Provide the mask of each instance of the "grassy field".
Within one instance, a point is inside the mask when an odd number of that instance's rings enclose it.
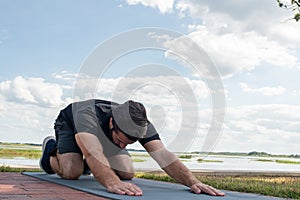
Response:
[[[0,172],[39,172],[43,171],[41,169],[31,168],[15,168],[8,166],[3,165],[1,166],[0,167]]]
[[[300,164],[300,162],[298,161],[284,160],[278,160],[264,159],[258,159],[254,161],[267,162],[274,162],[282,164]]]
[[[201,176],[196,177],[204,183],[208,184],[219,189],[226,190],[244,192],[249,193],[253,193],[265,195],[285,198],[300,199],[300,177],[274,177],[260,176],[262,177],[254,176],[222,176],[205,175]],[[159,175],[148,173],[138,173],[135,177],[141,178],[171,182],[176,182],[175,180],[166,175]]]
[[[0,157],[3,158],[10,158],[21,157],[31,159],[37,159],[41,157],[42,151],[41,150],[33,149],[16,149],[4,148],[0,148]]]

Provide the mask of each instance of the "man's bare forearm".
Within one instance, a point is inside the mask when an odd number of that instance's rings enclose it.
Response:
[[[189,187],[191,187],[193,184],[198,183],[200,182],[185,165],[178,159],[176,159],[176,160],[167,166],[163,168],[162,168],[166,173],[177,181]]]
[[[120,180],[120,179],[110,167],[108,162],[104,155],[103,156],[99,156],[99,154],[98,154],[97,158],[96,158],[92,156],[87,157],[86,160],[96,180],[104,186],[107,187],[115,184],[121,181]],[[100,159],[99,159],[100,157],[102,158]]]
[[[166,149],[163,144],[160,140],[156,140],[148,143],[144,146],[148,152],[152,157],[160,166],[165,172],[177,181],[189,187],[196,183],[200,183],[200,182],[191,172],[178,158],[175,154]]]
[[[197,194],[204,193],[209,194],[215,196],[222,196],[226,195],[222,192],[208,185],[201,183],[192,173],[178,158],[174,153],[172,153],[165,148],[163,144],[160,140],[155,140],[145,144],[144,146],[147,151],[157,162],[164,171],[178,182],[191,188],[191,191]]]
[[[121,181],[118,177],[110,167],[109,163],[107,159],[103,153],[102,145],[101,144],[95,136],[89,133],[81,132],[82,133],[77,133],[75,136],[76,141],[85,157],[88,164],[96,180],[100,183],[106,187],[110,186],[119,182]]]

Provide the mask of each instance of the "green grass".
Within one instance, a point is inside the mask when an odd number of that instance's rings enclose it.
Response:
[[[300,164],[300,162],[298,161],[284,160],[278,160],[264,159],[258,159],[254,161],[267,162],[275,162],[281,164]]]
[[[204,162],[212,162],[217,163],[221,163],[224,161],[217,160],[213,160],[201,159],[196,160],[201,163]]]
[[[31,168],[13,168],[9,166],[3,165],[1,166],[0,167],[0,172],[38,172],[42,171],[41,169]]]
[[[144,173],[140,172],[141,173],[136,173],[135,176],[137,178],[141,178],[153,180],[162,181],[175,183],[176,181],[172,178],[169,176],[165,175],[161,175],[148,173]]]
[[[181,158],[186,159],[191,159],[192,157],[192,155],[180,155],[177,157]]]
[[[300,162],[293,161],[287,160],[275,160],[276,163],[287,164],[300,164]]]
[[[0,148],[0,157],[5,158],[9,158],[22,157],[32,159],[36,159],[40,157],[41,157],[42,152],[41,150],[29,149],[16,149],[4,148]]]
[[[133,158],[133,160],[132,158],[133,162],[145,162],[147,160],[138,158]]]
[[[257,159],[253,161],[267,162],[274,162],[274,160],[266,159]]]
[[[224,190],[237,191],[242,192],[253,193],[271,196],[286,198],[300,199],[300,177],[269,177],[261,176],[263,177],[251,176],[243,176],[239,177],[231,176],[222,176],[205,175],[201,176],[196,177],[204,183],[208,184],[216,188]],[[142,178],[170,182],[176,182],[175,180],[166,175],[161,175],[142,173],[138,173],[135,177]]]
[[[130,152],[130,156],[135,157],[143,157],[147,158],[151,156],[150,155],[146,153],[145,154],[131,153]]]

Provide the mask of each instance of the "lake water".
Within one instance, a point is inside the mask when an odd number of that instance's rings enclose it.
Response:
[[[300,164],[282,164],[274,162],[267,162],[255,161],[261,158],[255,157],[239,157],[213,156],[209,156],[204,159],[211,160],[220,161],[222,162],[204,162],[200,163],[196,161],[199,158],[186,159],[184,163],[188,168],[192,170],[219,171],[238,171],[236,170],[245,171],[259,171],[282,172],[300,172]],[[152,169],[159,169],[158,165],[154,161],[149,159],[145,162],[137,163],[134,164],[136,168],[147,169],[151,170]],[[293,161],[300,162],[300,159],[294,159],[272,158],[266,158],[269,160],[288,160]],[[266,159],[265,157],[261,159]]]
[[[220,162],[205,162],[201,163],[197,162],[198,157],[194,157],[191,159],[182,159],[184,164],[190,169],[194,170],[217,171],[234,171],[238,170],[243,171],[258,171],[281,172],[300,172],[300,164],[282,164],[274,162],[266,162],[256,161],[260,157],[254,157],[224,156],[209,156],[204,158],[207,160],[211,160],[222,161]],[[39,167],[39,160],[35,159],[30,159],[18,158],[10,159],[0,158],[0,165],[8,165],[12,167],[16,166]],[[143,159],[147,160],[143,162],[134,162],[135,169],[152,170],[156,170],[160,169],[156,162],[151,158],[135,156],[136,158]],[[266,157],[260,159],[277,160],[286,160],[300,162],[300,159],[284,158],[264,158]]]

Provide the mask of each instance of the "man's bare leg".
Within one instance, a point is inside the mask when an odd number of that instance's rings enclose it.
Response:
[[[60,176],[65,179],[71,179],[71,180],[79,178],[83,171],[83,158],[81,154],[77,153],[67,153],[61,154],[57,153],[55,157],[51,157],[50,160],[51,167],[55,173],[56,173]]]

